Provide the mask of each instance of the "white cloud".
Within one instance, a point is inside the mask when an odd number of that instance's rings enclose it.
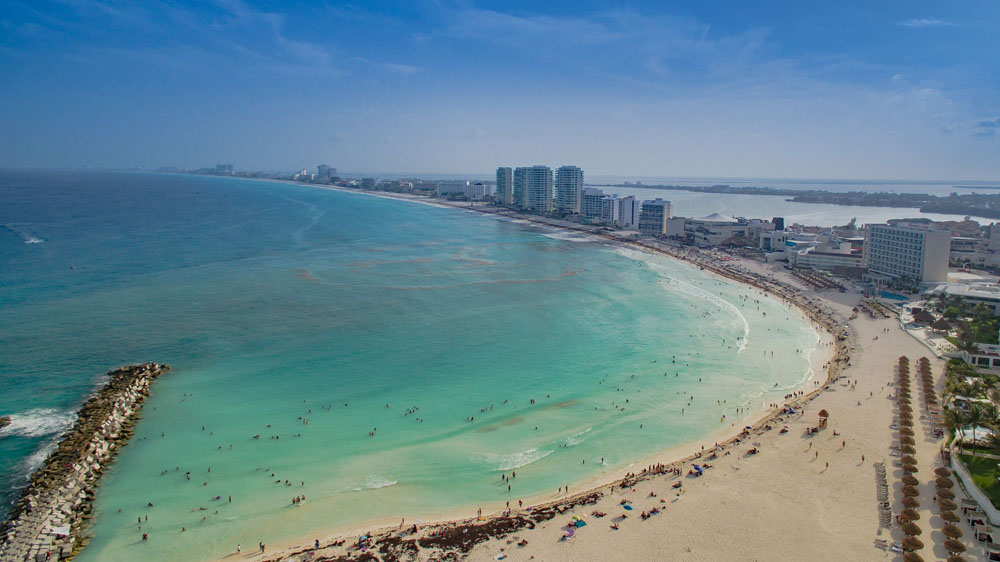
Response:
[[[959,24],[935,18],[914,18],[898,22],[898,25],[911,28],[946,27],[955,27]]]

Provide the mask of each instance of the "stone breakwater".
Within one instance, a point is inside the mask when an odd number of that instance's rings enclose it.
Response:
[[[91,514],[96,485],[107,466],[133,433],[132,427],[138,419],[141,407],[154,380],[169,369],[168,365],[147,363],[125,367],[109,372],[107,383],[82,405],[72,429],[68,431],[55,450],[34,474],[1,530],[0,560],[12,562],[69,559],[86,543],[82,533],[86,522]]]

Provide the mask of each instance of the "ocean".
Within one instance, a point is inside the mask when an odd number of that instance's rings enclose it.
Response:
[[[557,488],[600,477],[642,461],[652,453],[745,423],[736,408],[758,409],[806,381],[819,339],[813,328],[785,305],[681,262],[608,246],[604,241],[471,212],[302,186],[226,178],[135,173],[22,171],[0,171],[0,414],[12,414],[13,424],[0,431],[0,479],[4,510],[106,370],[146,360],[169,363],[175,369],[157,381],[134,436],[102,481],[84,561],[214,559],[244,548],[371,526],[501,509],[507,500],[555,498]]]

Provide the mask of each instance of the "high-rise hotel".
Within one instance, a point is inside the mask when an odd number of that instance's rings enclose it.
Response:
[[[583,170],[576,166],[562,166],[556,170],[555,187],[555,206],[557,210],[567,213],[576,214],[581,214],[581,204],[584,179]]]
[[[583,170],[575,166],[563,166],[558,169],[554,178],[552,169],[547,166],[537,165],[529,167],[498,167],[496,174],[496,197],[499,204],[542,214],[550,213],[556,208],[567,213],[580,214],[583,188]],[[553,198],[555,187],[555,201]]]
[[[495,195],[498,203],[505,206],[511,206],[513,202],[512,168],[508,167],[498,167],[496,174],[496,186]]]

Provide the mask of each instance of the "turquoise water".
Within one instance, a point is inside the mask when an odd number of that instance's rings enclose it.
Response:
[[[425,519],[526,498],[549,498],[559,487],[623,468],[655,451],[697,439],[736,422],[736,406],[756,406],[804,381],[817,334],[778,303],[674,261],[611,248],[597,241],[467,212],[299,186],[218,178],[145,174],[0,172],[0,326],[0,413],[14,413],[14,425],[0,432],[0,462],[8,498],[104,371],[121,364],[150,360],[171,363],[175,370],[157,382],[134,438],[107,475],[98,496],[94,538],[80,560],[213,559],[261,541],[271,544],[389,521]],[[510,492],[500,476],[517,470]]]

